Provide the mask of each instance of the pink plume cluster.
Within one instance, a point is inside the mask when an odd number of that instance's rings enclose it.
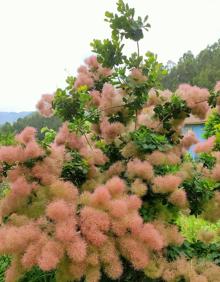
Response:
[[[17,254],[22,259],[18,262],[22,271],[28,269],[37,264],[43,271],[48,271],[56,268],[61,259],[63,259],[65,251],[66,251],[70,258],[77,261],[81,261],[86,255],[86,242],[81,238],[77,232],[76,209],[77,189],[71,184],[60,182],[50,188],[50,193],[54,200],[50,202],[46,208],[45,216],[43,212],[45,207],[46,206],[42,206],[41,216],[37,220],[29,219],[29,223],[27,225],[26,220],[21,221],[19,226],[8,225],[0,230],[0,240],[2,248],[0,248],[0,253]],[[29,186],[24,182],[21,182],[13,184],[12,189],[12,193],[17,192],[17,187],[19,188]],[[66,196],[71,196],[71,189],[73,194],[72,201],[70,202],[71,197],[67,198],[69,202],[65,201]],[[19,192],[17,198],[21,201],[24,195]],[[8,210],[1,210],[1,212],[8,213]],[[72,250],[77,250],[78,248],[79,254]],[[17,223],[18,219],[14,216]],[[58,199],[56,200],[57,195]]]
[[[24,163],[17,163],[11,170],[8,174],[8,179],[10,182],[11,191],[6,197],[2,199],[0,209],[0,213],[2,217],[6,214],[14,212],[18,209],[27,204],[27,199],[34,191],[38,191],[39,185],[38,181],[47,185],[53,183],[54,180],[60,177],[61,172],[64,159],[64,152],[63,148],[59,148],[54,145],[51,149],[51,154],[48,156],[43,158],[43,160],[39,160],[32,168],[26,168]],[[32,178],[36,178],[33,182]],[[28,156],[31,158],[33,156]]]
[[[114,88],[111,84],[105,83],[102,90],[101,95],[99,107],[106,115],[110,115],[121,111],[123,106],[123,98],[122,91],[119,91]]]
[[[89,242],[96,246],[101,246],[107,239],[108,238],[105,234],[105,232],[109,231],[110,225],[110,220],[108,215],[104,211],[100,211],[95,209],[91,207],[86,207],[82,209],[80,219],[81,230],[83,235],[84,235],[88,242]]]
[[[85,145],[82,137],[77,136],[75,133],[71,132],[70,131],[68,127],[68,123],[66,121],[59,129],[58,133],[55,139],[55,143],[59,146],[62,145],[66,145],[67,147],[71,149],[75,149],[79,150],[80,149]]]
[[[35,141],[36,129],[32,127],[26,127],[21,133],[16,135],[16,139],[17,141],[26,145],[30,142],[33,141],[31,142]]]
[[[205,118],[206,115],[209,109],[208,100],[210,94],[207,89],[203,88],[200,88],[196,86],[192,86],[188,84],[181,84],[177,90],[177,93],[182,99],[186,101],[188,107],[191,108],[193,114],[199,117],[200,118]]]
[[[93,73],[89,71],[87,67],[85,66],[80,66],[77,71],[78,73],[78,75],[74,85],[75,88],[77,88],[81,86],[87,86],[88,88],[92,88],[94,84]]]
[[[183,137],[181,141],[181,145],[185,148],[187,149],[191,147],[194,144],[198,143],[198,141],[196,137],[194,132],[190,130],[190,131],[187,132]]]
[[[96,106],[97,107],[99,107],[101,102],[101,95],[100,91],[95,90],[91,90],[93,91],[90,91],[90,95],[92,98],[92,104]]]
[[[137,179],[132,183],[131,188],[132,193],[133,193],[140,197],[144,196],[147,192],[148,188],[146,184],[140,179]]]
[[[26,180],[24,177],[21,176],[19,177],[11,184],[11,188],[12,192],[16,198],[16,195],[19,199],[19,197],[23,197],[27,196],[31,193],[32,187]]]
[[[139,177],[145,180],[151,180],[154,174],[153,172],[153,168],[149,162],[147,161],[142,161],[136,158],[128,162],[127,167],[127,173],[129,178]]]
[[[97,60],[97,57],[93,55],[91,56],[86,59],[85,60],[85,64],[92,69],[97,69],[100,65]]]
[[[106,244],[109,245],[110,239],[108,234],[114,234],[118,239],[120,243],[120,251],[122,255],[129,259],[136,269],[143,269],[149,262],[148,248],[159,252],[163,247],[163,238],[151,224],[144,224],[142,219],[138,213],[141,202],[136,196],[128,196],[125,192],[125,183],[118,177],[113,177],[103,186],[96,189],[90,197],[89,206],[82,209],[80,217],[80,221],[82,233],[90,244],[94,245],[100,248],[105,248]],[[118,264],[120,260],[118,256],[114,244],[111,251],[106,250],[102,261],[115,264],[120,271],[118,271],[121,276],[121,268]],[[109,255],[111,256],[113,252],[111,261]]]
[[[102,137],[107,141],[105,142],[112,142],[113,140],[124,132],[125,128],[123,124],[119,122],[116,122],[110,123],[107,118],[106,116],[105,118],[103,118],[100,124],[100,128]]]
[[[174,94],[169,90],[167,89],[162,91],[154,88],[151,88],[149,92],[148,93],[148,99],[146,105],[148,107],[157,106],[155,105],[164,104],[165,102],[169,102],[171,100],[171,96]]]
[[[40,179],[41,183],[45,185],[53,183],[58,177],[60,177],[64,161],[66,156],[64,147],[62,146],[53,145],[52,147],[51,145],[51,154],[43,159],[43,161],[39,162],[36,163],[32,169],[32,173],[34,177]]]
[[[181,246],[184,241],[184,238],[179,231],[177,226],[169,224],[165,222],[160,220],[157,220],[153,222],[154,227],[158,230],[163,237],[164,242],[165,246],[172,245],[177,245]]]
[[[12,164],[16,162],[21,162],[25,161],[24,152],[23,148],[20,146],[1,146],[0,149],[0,160],[1,162],[5,162],[9,164]]]
[[[170,197],[168,198],[169,202],[173,204],[174,205],[178,206],[180,208],[186,208],[188,203],[187,198],[187,196],[185,190],[181,189],[179,189],[175,190],[175,191],[171,193]]]
[[[180,164],[181,162],[181,160],[177,151],[175,154],[175,152],[169,151],[165,152],[161,152],[157,150],[151,153],[151,154],[147,156],[147,159],[151,164],[156,166],[161,165],[171,165]]]
[[[101,76],[106,77],[110,76],[112,74],[112,70],[108,68],[103,67],[99,62],[98,64],[97,57],[93,55],[91,56],[85,60],[85,64],[89,67],[90,70],[95,70],[97,71],[97,75]],[[100,77],[96,78],[98,80],[99,78]]]
[[[108,68],[103,68],[98,62],[96,56],[92,56],[88,58],[85,61],[86,66],[80,66],[78,69],[78,75],[74,85],[75,88],[77,88],[81,86],[87,86],[88,88],[92,88],[94,84],[94,82],[99,80],[102,77],[107,77],[111,75],[112,74],[112,70]]]
[[[53,115],[53,111],[52,104],[54,97],[54,95],[48,94],[44,94],[43,96],[42,94],[41,100],[37,103],[36,107],[41,114],[42,116],[49,117]]]
[[[111,178],[112,176],[119,175],[123,172],[125,171],[125,165],[120,161],[118,161],[116,162],[110,166],[108,170],[105,173],[105,174],[107,178]]]
[[[141,70],[137,68],[133,68],[131,71],[131,72],[130,76],[133,77],[131,78],[140,83],[147,81],[148,79],[142,72]]]
[[[106,173],[107,182],[96,186],[93,192],[87,192],[87,201],[79,208],[78,203],[80,203],[77,189],[72,183],[61,180],[60,176],[64,161],[67,157],[65,147],[68,148],[74,139],[74,149],[78,148],[80,154],[86,160],[91,169],[97,170],[97,166],[104,165],[108,160],[101,150],[96,148],[91,149],[88,145],[73,134],[69,132],[67,124],[64,124],[46,155],[42,150],[43,158],[35,161],[34,165],[28,168],[21,162],[16,161],[14,166],[8,174],[11,181],[11,190],[1,202],[0,213],[2,218],[11,214],[11,224],[6,224],[0,230],[0,252],[19,256],[19,260],[13,262],[7,273],[8,280],[14,275],[18,276],[32,267],[36,265],[46,272],[58,267],[66,254],[69,258],[68,275],[79,279],[84,276],[91,281],[99,281],[101,267],[113,279],[119,278],[123,270],[120,255],[126,257],[136,269],[142,269],[146,267],[151,259],[151,251],[158,252],[164,247],[164,238],[152,224],[145,224],[138,211],[141,206],[141,199],[135,195],[127,195],[128,188],[125,182],[117,176],[121,172],[125,171],[125,166],[120,162],[116,163],[110,167]],[[138,176],[143,179],[150,181],[153,175],[153,167],[147,162],[136,159],[128,163],[127,172],[131,177]],[[35,142],[35,130],[28,128],[16,137],[23,145],[12,148],[26,149],[30,143]],[[145,193],[147,188],[142,180],[135,180],[132,187],[139,195]],[[35,202],[29,205],[27,198],[35,196]],[[23,217],[16,213],[17,209],[26,211]],[[93,252],[98,248],[98,252]]]
[[[58,200],[53,202],[48,205],[46,210],[46,214],[50,219],[55,221],[56,222],[62,221],[69,217],[71,217],[71,215],[74,210],[72,210],[70,206],[63,200]]]
[[[158,90],[160,96],[161,102],[161,103],[168,102],[170,101],[173,94],[170,90],[166,89],[167,90]]]
[[[158,176],[154,178],[153,183],[153,191],[156,193],[171,193],[175,191],[179,186],[181,184],[182,180],[180,177],[170,174],[168,174],[164,176]]]
[[[157,119],[153,118],[154,114],[149,112],[146,113],[142,112],[138,115],[137,123],[138,121],[138,125],[144,125],[149,128],[155,130],[156,132],[160,130],[161,128],[161,122]]]
[[[159,94],[160,93],[157,93],[156,89],[153,88],[152,87],[148,93],[148,97],[147,104],[148,107],[153,106],[154,106],[158,105],[161,101]]]
[[[88,147],[84,147],[79,151],[82,157],[83,156],[87,161],[90,165],[104,165],[108,160],[108,159],[104,153],[99,149],[95,148],[93,149]]]
[[[195,146],[194,151],[197,153],[209,153],[213,149],[215,145],[216,137],[214,136],[210,137],[205,141],[201,142],[200,142]]]
[[[20,134],[16,135],[16,140],[24,146],[19,145],[3,146],[0,147],[0,160],[1,162],[5,162],[9,164],[12,164],[18,162],[24,162],[29,159],[32,159],[37,158],[43,155],[44,153],[42,149],[35,139],[36,129],[30,127],[25,128]]]

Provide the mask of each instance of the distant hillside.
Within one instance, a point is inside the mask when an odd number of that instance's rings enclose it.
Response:
[[[37,136],[40,140],[41,139],[43,138],[44,134],[41,133],[41,129],[44,127],[48,127],[50,129],[57,131],[58,129],[61,125],[61,120],[55,116],[49,117],[51,118],[46,118],[42,116],[37,112],[31,112],[33,113],[29,114],[24,117],[19,117],[15,122],[11,123],[11,124],[7,122],[4,124],[0,125],[0,135],[2,134],[4,135],[10,133],[15,134],[21,132],[25,127],[30,126],[31,126],[37,129]]]
[[[3,124],[7,122],[11,123],[15,122],[18,118],[22,118],[32,113],[33,112],[24,111],[22,112],[0,112],[0,124]]]

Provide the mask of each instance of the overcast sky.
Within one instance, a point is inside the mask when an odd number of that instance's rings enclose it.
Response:
[[[105,10],[114,10],[116,0],[0,0],[0,111],[12,111],[33,110],[42,93],[52,93],[57,87],[64,86],[65,77],[69,74],[75,74],[77,68],[90,53],[90,48],[89,44],[93,38],[104,38],[108,36],[108,25],[102,20]],[[126,0],[130,5],[136,8],[138,14],[143,15],[147,14],[152,27],[141,43],[141,51],[144,52],[149,50],[157,53],[160,61],[165,63],[169,60],[176,62],[182,54],[190,49],[194,54],[198,54],[200,50],[220,39],[220,0]],[[134,46],[129,46],[129,51]]]

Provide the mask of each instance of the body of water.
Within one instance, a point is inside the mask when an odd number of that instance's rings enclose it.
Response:
[[[187,131],[192,130],[195,134],[198,140],[200,141],[204,140],[203,134],[204,132],[204,124],[192,124],[188,125],[185,125],[183,129],[183,131],[184,135]],[[189,153],[190,152],[192,156],[195,156],[194,149],[193,151],[194,146],[190,146],[192,147],[189,149]]]

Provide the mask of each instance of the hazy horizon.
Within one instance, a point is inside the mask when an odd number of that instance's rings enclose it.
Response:
[[[100,6],[100,0],[87,1],[83,0],[79,1],[67,0],[19,0],[0,0],[0,31],[1,35],[0,56],[0,111],[35,111],[35,105],[43,93],[51,93],[58,87],[65,86],[65,77],[70,74],[75,74],[78,66],[83,63],[84,59],[91,54],[89,45],[93,38],[103,39],[109,36],[109,26],[103,21],[105,10],[114,11],[117,4],[115,0],[103,0]],[[151,51],[158,54],[158,60],[166,64],[169,59],[175,62],[186,52],[190,50],[196,55],[203,49],[217,41],[220,37],[220,23],[219,19],[220,1],[216,0],[166,0],[127,0],[130,6],[135,7],[137,15],[149,15],[149,21],[152,27],[149,32],[145,34],[145,39],[140,44],[142,52]],[[129,53],[134,46],[130,45],[126,47]]]

